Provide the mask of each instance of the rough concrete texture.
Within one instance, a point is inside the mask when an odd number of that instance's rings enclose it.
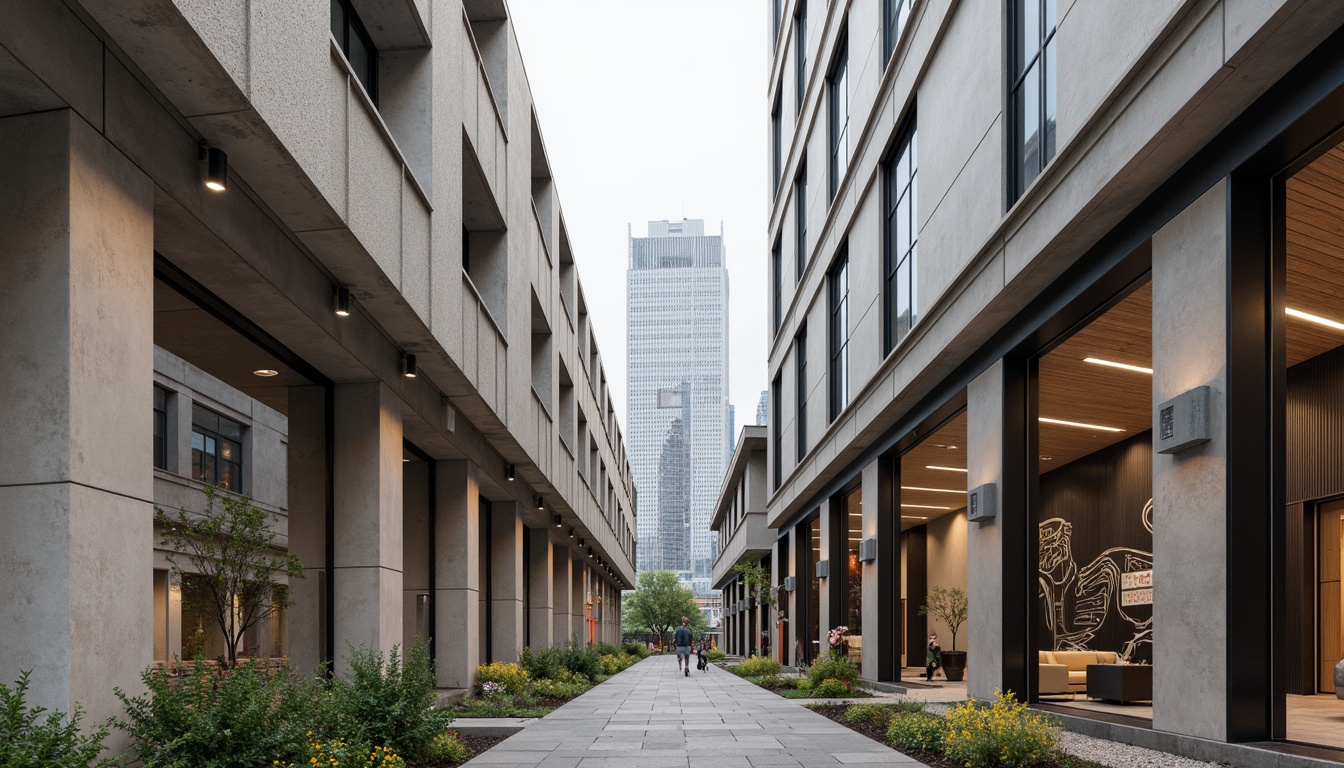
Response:
[[[968,618],[966,627],[968,658],[976,660],[967,669],[967,693],[979,698],[991,699],[996,688],[1002,687],[1003,649],[1001,640],[1003,623],[1002,594],[1003,557],[1000,521],[996,519],[985,522],[969,523],[967,535],[967,566]],[[996,494],[1002,494],[1003,426],[1003,363],[999,360],[968,386],[967,426],[968,488],[975,488],[988,483],[996,483]],[[1001,510],[1003,501],[996,500]]]
[[[1160,730],[1217,740],[1225,739],[1227,724],[1226,708],[1228,623],[1226,590],[1227,542],[1226,317],[1227,190],[1225,180],[1218,183],[1152,238],[1153,288],[1153,401],[1155,418],[1159,403],[1199,386],[1210,386],[1210,441],[1173,455],[1153,456],[1154,626],[1161,628],[1153,643],[1154,683],[1153,691],[1154,723]],[[1189,654],[1191,647],[1200,647],[1201,654]]]
[[[540,766],[544,768],[624,768],[629,765],[644,768],[749,768],[762,765],[815,767],[851,764],[920,766],[916,761],[809,710],[796,701],[784,699],[712,665],[707,672],[692,671],[689,677],[682,675],[673,656],[656,656],[645,660],[608,680],[466,764],[470,766]]]

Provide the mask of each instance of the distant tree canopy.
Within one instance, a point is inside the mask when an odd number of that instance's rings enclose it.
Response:
[[[680,626],[682,617],[688,618],[693,632],[698,636],[707,630],[707,620],[703,611],[696,602],[693,591],[681,585],[673,571],[643,571],[638,574],[636,590],[623,594],[622,619],[624,629],[633,632],[650,632],[665,640],[669,640],[673,631]]]

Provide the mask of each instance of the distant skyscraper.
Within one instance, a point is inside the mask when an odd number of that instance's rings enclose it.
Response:
[[[761,392],[756,413],[756,425],[766,425],[768,421],[769,392],[766,390]]]
[[[708,526],[731,448],[728,391],[728,282],[722,235],[706,236],[702,220],[648,222],[648,237],[629,237],[628,306],[628,409],[630,454],[639,495],[637,567],[641,570],[674,570],[700,594],[709,593],[715,543]]]
[[[728,423],[725,442],[726,442],[727,460],[731,462],[731,455],[735,445],[736,421],[736,416],[735,405],[729,404]]]

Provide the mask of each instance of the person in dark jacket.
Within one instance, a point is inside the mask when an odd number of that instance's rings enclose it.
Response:
[[[932,680],[935,672],[941,665],[941,648],[936,634],[930,634],[928,644],[926,651],[926,670],[924,676],[925,679]]]
[[[691,647],[693,640],[693,635],[689,627],[689,620],[686,616],[681,618],[682,626],[677,629],[674,638],[674,642],[679,668],[683,670],[685,676],[689,676]]]

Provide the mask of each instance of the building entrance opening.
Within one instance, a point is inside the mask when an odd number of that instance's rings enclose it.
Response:
[[[1033,495],[1037,545],[1037,588],[1034,631],[1038,680],[1034,698],[1082,710],[1081,714],[1152,720],[1153,645],[1155,636],[1153,601],[1153,515],[1153,508],[1152,381],[1152,285],[1146,281],[1036,360],[1036,491]]]

